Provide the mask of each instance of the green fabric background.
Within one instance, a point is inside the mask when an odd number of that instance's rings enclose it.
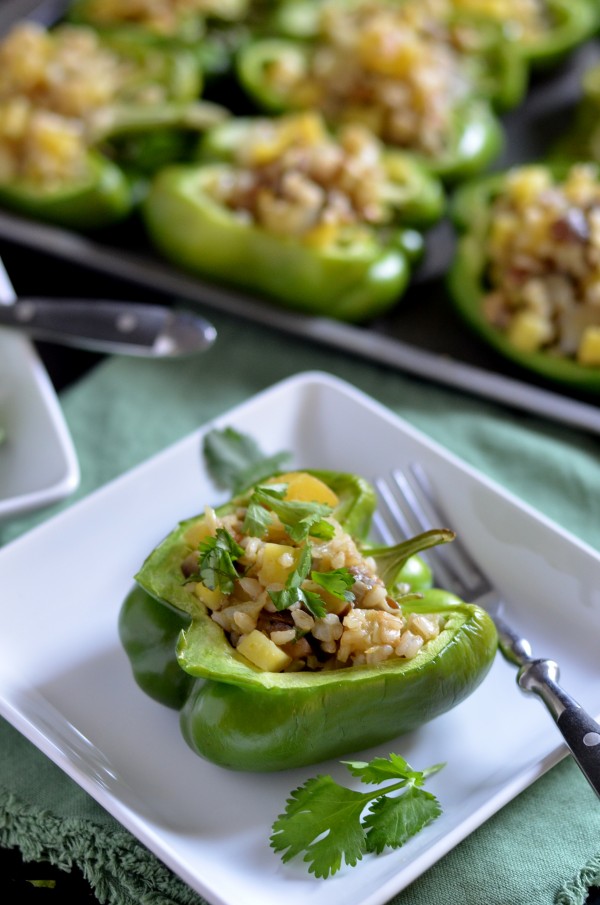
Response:
[[[79,457],[82,474],[81,486],[69,500],[29,518],[12,521],[0,528],[0,543],[5,543],[213,418],[279,380],[306,370],[324,370],[354,384],[594,547],[600,548],[600,438],[456,392],[265,329],[222,319],[209,312],[219,334],[215,346],[204,355],[184,360],[108,359],[60,397]],[[503,809],[391,902],[395,905],[440,905],[453,902],[493,905],[582,905],[589,887],[600,885],[600,803],[569,757]],[[47,860],[66,869],[76,863],[90,881],[100,902],[112,905],[186,905],[202,901],[72,781],[8,724],[0,721],[0,846],[20,848],[27,860]]]

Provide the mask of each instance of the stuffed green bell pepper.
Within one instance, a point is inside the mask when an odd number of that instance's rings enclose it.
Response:
[[[451,49],[454,61],[462,70],[464,79],[468,81],[472,92],[489,100],[496,109],[504,111],[517,106],[526,94],[529,71],[526,62],[507,38],[502,24],[493,18],[471,15],[468,0],[464,11],[460,0],[375,0],[348,0],[342,5],[336,0],[287,0],[273,6],[265,31],[272,37],[284,37],[309,41],[327,40],[335,29],[342,28],[346,34],[355,22],[360,28],[372,21],[395,42],[396,63],[388,62],[385,74],[404,76],[397,57],[406,52],[414,54],[435,42],[442,57]],[[359,44],[356,49],[364,57],[365,47]],[[391,41],[386,50],[389,57],[393,46]]]
[[[386,144],[417,155],[430,170],[447,181],[462,179],[485,168],[501,151],[504,134],[483,81],[469,75],[475,59],[457,51],[451,41],[433,39],[429,31],[405,20],[404,4],[361,3],[327,5],[328,16],[324,18],[317,39],[304,41],[269,36],[246,44],[237,55],[237,74],[246,93],[259,108],[272,113],[311,109],[319,110],[333,128],[348,122],[364,124]]]
[[[440,184],[408,156],[389,151],[363,127],[349,126],[333,137],[316,113],[304,113],[293,116],[269,119],[234,120],[205,134],[196,164],[165,168],[156,175],[141,209],[149,237],[159,251],[172,262],[197,275],[266,296],[270,301],[304,312],[352,322],[372,318],[396,304],[408,282],[415,253],[415,230],[436,220],[443,210],[444,198]]]
[[[477,333],[502,355],[549,380],[588,392],[600,392],[600,237],[597,213],[600,202],[600,178],[598,165],[580,163],[569,167],[529,164],[501,172],[461,187],[454,198],[452,214],[461,233],[448,277],[448,289],[459,312]]]
[[[0,204],[31,216],[74,228],[90,229],[114,223],[129,214],[138,200],[139,176],[148,168],[150,155],[156,164],[157,144],[161,144],[164,159],[165,143],[156,141],[161,136],[192,132],[196,143],[200,129],[225,117],[223,110],[196,100],[201,85],[197,63],[187,54],[170,55],[160,43],[114,34],[107,40],[88,28],[62,25],[51,31],[31,21],[16,24],[0,43]]]
[[[392,548],[373,547],[364,542],[374,503],[372,487],[355,475],[313,470],[276,475],[245,490],[228,504],[181,523],[149,556],[136,577],[138,586],[123,603],[118,629],[137,681],[146,693],[179,710],[182,735],[195,753],[221,766],[244,771],[274,771],[315,763],[375,745],[414,729],[456,705],[480,684],[494,659],[497,643],[495,628],[485,612],[444,591],[427,587],[429,574],[421,570],[419,551],[452,539],[453,533],[442,529],[427,532]]]

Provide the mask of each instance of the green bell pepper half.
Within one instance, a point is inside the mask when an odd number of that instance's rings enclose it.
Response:
[[[379,233],[373,229],[358,228],[348,241],[313,247],[292,238],[277,236],[242,220],[211,196],[208,188],[219,174],[226,175],[231,166],[226,163],[167,166],[155,176],[141,205],[141,212],[149,238],[157,249],[174,264],[200,277],[260,294],[281,305],[305,313],[347,321],[363,321],[382,313],[396,304],[409,282],[411,255],[406,242],[414,239],[414,230],[388,229]]]
[[[434,175],[447,183],[464,179],[485,169],[502,150],[504,139],[504,129],[486,98],[474,96],[462,100],[454,109],[447,148],[444,153],[434,158],[403,148]],[[310,63],[311,48],[309,43],[277,38],[267,38],[249,43],[240,50],[236,64],[239,81],[245,92],[260,109],[273,114],[289,112],[293,109],[287,90],[274,85],[269,73],[275,63],[285,59],[293,71],[304,72]]]
[[[276,771],[310,764],[379,744],[418,727],[459,703],[480,684],[492,664],[498,644],[493,622],[484,611],[443,590],[423,588],[430,580],[430,572],[420,569],[421,557],[411,556],[394,580],[411,581],[424,593],[422,599],[403,604],[405,611],[442,612],[448,617],[440,635],[426,646],[416,658],[314,673],[268,673],[257,669],[233,649],[220,628],[197,598],[184,588],[180,565],[191,550],[183,535],[199,517],[182,522],[148,557],[136,577],[138,586],[127,596],[119,615],[119,633],[136,681],[144,691],[162,703],[180,710],[180,727],[185,740],[196,754],[224,767],[246,771]],[[309,470],[336,491],[341,501],[332,514],[359,540],[366,538],[375,497],[369,484],[353,474]],[[251,489],[216,511],[222,515],[248,500]]]
[[[573,389],[593,393],[600,392],[600,369],[582,365],[573,360],[552,356],[542,352],[525,352],[515,347],[502,332],[487,321],[483,313],[482,299],[486,291],[486,275],[487,261],[485,251],[485,243],[490,221],[490,211],[494,198],[501,194],[507,172],[499,172],[475,180],[458,188],[451,203],[450,214],[459,232],[455,253],[446,276],[448,292],[457,311],[471,330],[502,356],[545,379],[563,384]],[[554,176],[559,178],[566,173],[567,166],[563,163],[548,165]]]
[[[138,198],[137,186],[119,167],[102,155],[92,150],[87,155],[87,176],[74,183],[55,185],[45,189],[21,180],[0,186],[0,205],[9,210],[35,219],[78,230],[94,230],[116,223],[126,218],[136,206]]]

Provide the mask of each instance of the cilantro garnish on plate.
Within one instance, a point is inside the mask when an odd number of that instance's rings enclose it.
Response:
[[[293,791],[286,804],[286,809],[273,823],[270,844],[285,862],[303,853],[310,872],[319,878],[327,878],[337,872],[344,865],[355,866],[366,853],[380,854],[386,848],[397,849],[441,814],[441,807],[436,797],[422,788],[427,778],[438,772],[445,764],[438,764],[417,772],[400,755],[390,754],[388,758],[376,757],[369,762],[343,761],[350,772],[364,783],[380,786],[374,790],[362,792],[339,785],[330,775],[318,775]]]

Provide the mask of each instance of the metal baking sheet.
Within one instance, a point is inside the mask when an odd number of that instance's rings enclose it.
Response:
[[[0,238],[152,290],[189,300],[238,318],[253,321],[450,387],[594,433],[600,433],[600,408],[597,397],[570,390],[536,376],[503,359],[466,328],[454,311],[444,288],[444,273],[453,254],[454,236],[450,224],[444,220],[428,234],[426,256],[407,293],[390,313],[370,323],[356,326],[287,311],[262,299],[193,278],[164,263],[145,242],[139,225],[127,223],[91,238],[0,211]],[[582,72],[600,59],[600,37],[587,42],[558,69],[533,77],[525,104],[503,118],[506,131],[505,151],[495,163],[494,170],[539,157],[569,125],[571,112],[580,95]],[[59,19],[66,5],[58,0],[5,0],[0,9],[0,35],[18,20],[30,17],[49,25]]]

